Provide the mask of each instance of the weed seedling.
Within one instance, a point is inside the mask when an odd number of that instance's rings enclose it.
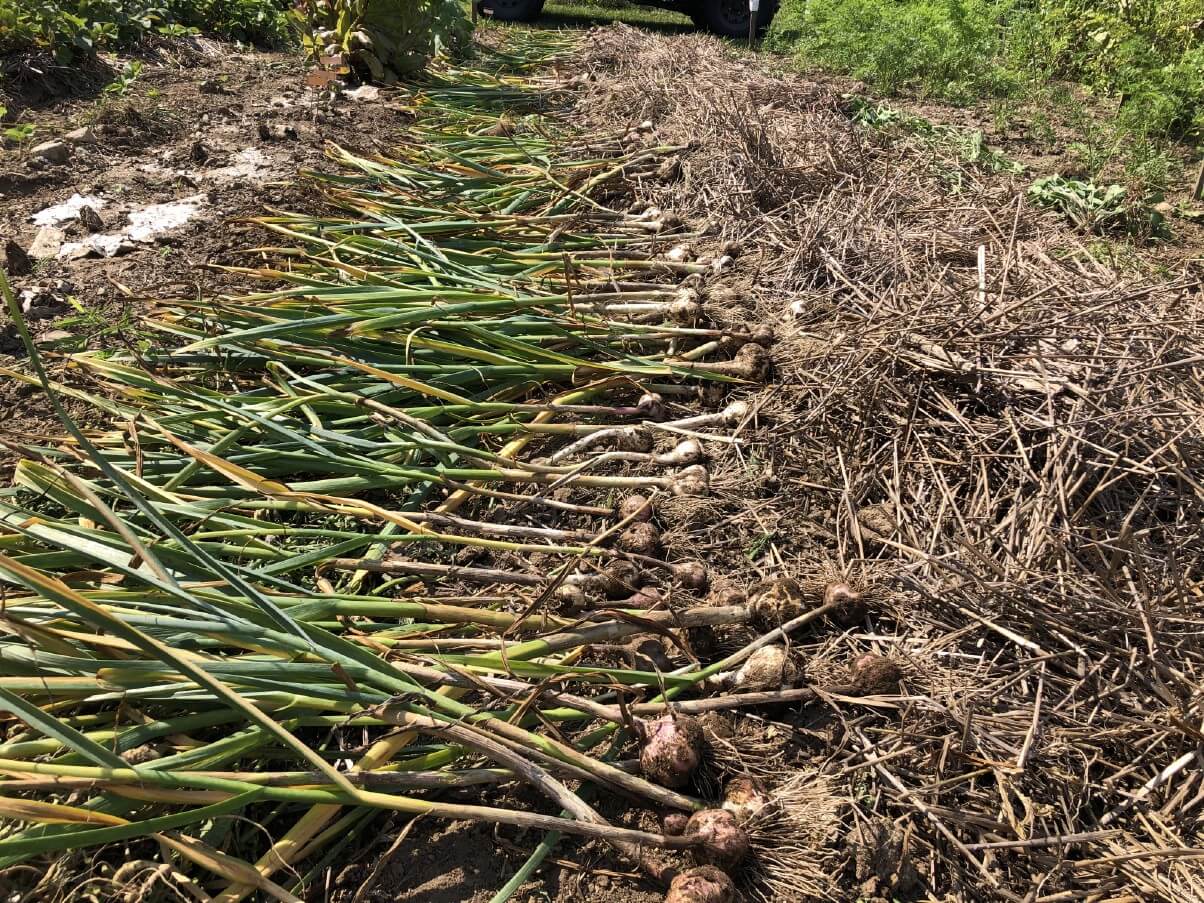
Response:
[[[122,97],[129,91],[142,72],[143,64],[137,60],[131,60],[125,66],[122,71],[114,81],[105,86],[103,90],[105,94],[114,97]]]

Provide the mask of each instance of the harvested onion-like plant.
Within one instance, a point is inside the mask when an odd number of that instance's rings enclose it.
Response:
[[[665,899],[665,903],[734,903],[736,896],[736,887],[724,871],[714,866],[703,865],[688,870],[674,877]]]
[[[685,786],[701,762],[702,756],[702,731],[696,720],[690,717],[669,714],[650,722],[644,722],[637,725],[641,735],[640,767],[643,774],[651,780],[666,787],[677,788]]]
[[[681,836],[691,843],[691,850],[701,863],[715,866],[729,872],[742,862],[749,852],[749,842],[748,835],[731,812],[724,809],[707,809],[691,814]]]
[[[696,283],[707,264],[658,259],[652,238],[670,229],[682,245],[697,239],[669,212],[628,216],[594,200],[599,186],[683,150],[603,136],[586,146],[527,123],[560,88],[532,70],[573,45],[565,36],[516,35],[488,73],[439,59],[415,96],[405,143],[369,159],[332,146],[332,173],[310,176],[331,203],[323,215],[276,211],[255,221],[275,245],[259,249],[254,267],[227,269],[259,289],[223,299],[185,298],[150,307],[139,326],[157,339],[145,348],[71,354],[79,385],[52,382],[6,281],[0,280],[10,317],[27,345],[32,372],[5,376],[42,388],[68,436],[30,449],[0,500],[0,579],[7,630],[0,634],[0,706],[12,715],[0,757],[6,790],[21,794],[19,816],[0,839],[0,856],[8,865],[61,851],[182,836],[248,813],[274,829],[247,842],[255,861],[221,860],[222,903],[279,887],[272,882],[382,811],[599,837],[635,859],[644,848],[694,849],[701,860],[732,865],[741,857],[741,830],[723,810],[692,816],[677,837],[608,825],[574,788],[588,785],[652,810],[693,813],[705,804],[684,792],[701,758],[701,733],[689,712],[765,702],[754,693],[706,698],[708,677],[747,668],[758,649],[672,668],[665,639],[680,627],[755,623],[749,603],[669,611],[670,591],[705,589],[709,574],[700,562],[661,559],[649,498],[709,493],[702,430],[736,428],[751,411],[702,388],[764,375],[769,356],[753,334],[707,327]],[[431,793],[517,783],[531,788],[563,815],[448,800]],[[730,898],[725,879],[700,868],[678,879],[672,891],[682,902]],[[613,764],[602,742],[635,723],[643,725],[639,774]],[[642,638],[620,667],[602,667],[590,650]],[[770,628],[757,642],[772,649],[822,607]],[[89,432],[77,428],[67,409],[89,408]],[[679,445],[657,454],[663,432]]]
[[[709,682],[715,687],[737,692],[752,692],[788,688],[794,686],[801,673],[791,659],[789,651],[785,647],[777,645],[767,645],[755,651],[737,670],[716,674]]]

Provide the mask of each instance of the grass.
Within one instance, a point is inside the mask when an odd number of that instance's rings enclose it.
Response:
[[[694,25],[688,16],[673,11],[630,3],[612,5],[566,2],[551,2],[546,4],[537,25],[554,27],[588,27],[616,22],[667,32],[693,30]]]
[[[767,47],[789,55],[797,66],[831,71],[859,78],[881,93],[980,109],[1003,135],[1022,130],[1035,145],[1066,150],[1060,172],[1035,175],[1058,175],[1106,195],[1113,184],[1126,193],[1131,204],[1153,206],[1175,187],[1186,157],[1204,140],[1204,48],[1198,24],[1204,17],[1202,0],[1139,0],[1119,5],[1050,0],[1031,3],[970,0],[787,0],[771,27]]]

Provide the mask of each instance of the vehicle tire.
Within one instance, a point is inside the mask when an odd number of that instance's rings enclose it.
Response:
[[[696,25],[720,36],[735,38],[747,38],[749,26],[749,13],[747,0],[695,0],[691,16]],[[763,32],[773,17],[777,4],[768,0],[762,0],[758,16],[758,33]]]
[[[495,19],[502,21],[532,21],[540,16],[545,0],[478,0],[478,11],[484,15],[490,15]]]

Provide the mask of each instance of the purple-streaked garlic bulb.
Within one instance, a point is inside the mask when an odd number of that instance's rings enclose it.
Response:
[[[723,809],[708,809],[693,813],[687,823],[683,836],[694,841],[696,845],[691,848],[694,855],[701,863],[715,866],[729,872],[746,857],[749,851],[749,838],[732,813]]]
[[[721,870],[713,866],[700,866],[688,870],[674,877],[663,903],[735,903],[736,891],[732,880]]]
[[[642,738],[642,746],[640,754],[641,771],[646,778],[664,787],[678,788],[686,785],[702,760],[703,732],[696,719],[689,716],[668,714],[653,720],[639,722]]]
[[[829,616],[840,625],[849,626],[862,622],[865,618],[867,613],[867,608],[862,594],[844,581],[838,581],[827,584],[824,593],[824,604],[834,604],[838,607]]]
[[[671,571],[675,579],[685,588],[695,590],[704,590],[708,584],[709,574],[705,566],[698,561],[685,561],[671,565]]]
[[[656,421],[663,420],[666,415],[666,411],[662,396],[656,393],[644,393],[638,401],[636,406],[637,410],[645,419]]]

